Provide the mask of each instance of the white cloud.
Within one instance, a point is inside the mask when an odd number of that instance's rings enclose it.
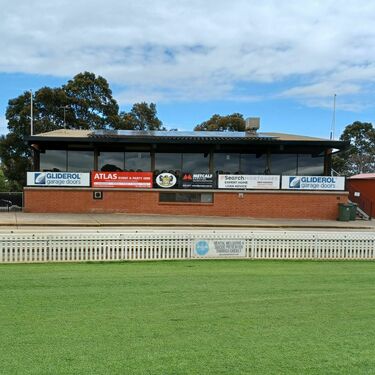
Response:
[[[0,72],[22,72],[70,77],[81,71],[88,70],[102,75],[110,81],[124,88],[119,97],[120,101],[130,103],[141,100],[167,101],[174,100],[203,100],[232,98],[254,100],[256,96],[237,91],[239,84],[286,82],[287,88],[282,90],[281,95],[296,98],[307,103],[317,103],[335,92],[340,95],[357,95],[367,89],[368,82],[375,82],[375,29],[372,22],[375,17],[375,3],[350,0],[301,2],[297,0],[285,2],[273,0],[257,1],[235,0],[181,1],[161,0],[157,2],[148,0],[128,1],[108,0],[104,2],[96,0],[58,1],[37,0],[30,2],[3,0],[0,28]]]

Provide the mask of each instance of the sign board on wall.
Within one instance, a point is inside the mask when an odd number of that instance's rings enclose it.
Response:
[[[96,171],[91,173],[91,177],[92,187],[111,188],[152,188],[153,180],[153,176],[152,172],[102,172]]]
[[[280,189],[280,176],[276,175],[218,175],[218,188],[221,189],[276,189]]]
[[[27,186],[38,186],[42,187],[47,186],[51,187],[55,186],[62,187],[60,186],[69,187],[90,187],[90,173],[68,172],[27,172]]]
[[[241,240],[233,239],[225,240],[200,239],[194,241],[193,256],[199,258],[243,258],[246,256],[245,241]]]
[[[183,173],[182,176],[182,182],[181,187],[184,188],[188,189],[192,188],[203,189],[212,189],[214,186],[213,174],[205,173]]]
[[[170,173],[164,172],[166,173],[162,173],[157,176],[156,177],[155,181],[157,185],[158,186],[164,188],[171,188],[175,186],[177,182],[177,179],[175,175]]]
[[[327,176],[282,176],[282,189],[293,190],[345,190],[345,177]]]

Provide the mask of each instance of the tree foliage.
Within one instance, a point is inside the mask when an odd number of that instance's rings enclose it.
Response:
[[[242,114],[238,113],[234,113],[226,116],[221,116],[217,114],[213,115],[210,119],[197,125],[193,130],[200,131],[245,131],[245,121]]]
[[[56,88],[44,87],[36,91],[33,95],[33,108],[34,134],[41,133],[63,128],[74,129],[124,129],[147,130],[165,130],[157,117],[156,105],[144,103],[134,104],[130,112],[119,114],[119,107],[113,96],[107,81],[102,77],[89,72],[83,72],[74,77],[61,87]],[[30,136],[30,115],[31,103],[30,92],[26,91],[17,97],[9,100],[6,115],[9,133],[0,139],[0,155],[3,165],[3,171],[13,190],[21,190],[26,182],[26,171],[31,169],[32,164],[30,147],[25,143],[25,137]]]
[[[77,75],[65,85],[62,88],[66,95],[66,103],[70,112],[68,115],[72,122],[68,122],[74,129],[109,129],[118,127],[119,121],[119,108],[117,102],[112,96],[112,92],[109,87],[108,82],[101,76],[96,77],[93,73],[85,72]]]
[[[0,166],[0,192],[8,192],[12,190],[12,188],[9,182],[6,178],[2,169],[2,166]]]
[[[120,125],[122,129],[145,130],[166,130],[161,121],[158,119],[156,105],[153,103],[148,104],[144,102],[134,104],[130,112],[122,112],[120,115]]]
[[[352,175],[362,173],[371,173],[375,172],[375,129],[371,123],[364,123],[357,121],[345,127],[345,129],[340,138],[343,141],[349,141],[350,145],[349,149],[334,156],[333,161],[333,168],[342,175]]]

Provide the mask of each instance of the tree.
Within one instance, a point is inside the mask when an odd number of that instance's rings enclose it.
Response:
[[[156,105],[153,103],[148,104],[144,102],[134,104],[130,112],[122,112],[120,115],[120,126],[122,129],[143,130],[166,130],[161,121],[158,119]]]
[[[62,88],[66,95],[66,104],[69,109],[66,113],[68,117],[67,126],[77,129],[106,129],[117,128],[119,124],[119,108],[117,102],[112,96],[112,92],[109,87],[108,82],[101,76],[96,77],[94,73],[86,72],[77,75],[65,85]]]
[[[13,133],[11,133],[6,136],[2,136],[0,140],[0,156],[2,160],[2,167],[4,175],[8,182],[11,191],[22,191],[22,187],[26,184],[26,171],[31,169],[31,160],[29,147],[21,140],[20,142],[19,136]]]
[[[3,171],[0,166],[0,191],[3,192],[8,192],[12,189],[11,188],[8,181],[5,177]]]
[[[370,173],[375,172],[375,129],[371,123],[364,123],[357,121],[345,127],[345,129],[340,138],[343,141],[349,141],[350,145],[349,149],[334,156],[333,161],[333,168],[342,175],[351,175],[361,173]]]
[[[33,106],[34,134],[41,133],[63,128],[74,129],[124,129],[147,130],[165,130],[157,116],[156,104],[135,103],[129,113],[124,112],[120,114],[118,105],[112,94],[107,81],[102,77],[89,72],[83,72],[74,77],[61,87],[56,88],[44,87],[36,91],[33,95]],[[0,157],[3,163],[3,171],[13,190],[21,190],[26,182],[26,171],[30,169],[32,164],[30,147],[25,143],[25,137],[30,136],[30,111],[31,105],[30,92],[26,92],[15,98],[9,100],[6,112],[6,117],[8,124],[9,133],[0,139]]]
[[[202,123],[196,126],[193,130],[200,131],[245,131],[245,121],[242,114],[238,113],[234,113],[226,116],[221,116],[217,114],[213,115],[209,120]]]
[[[65,127],[75,129],[110,129],[118,127],[120,118],[118,113],[119,109],[107,82],[104,78],[88,72],[84,72],[77,75],[65,85],[59,88],[42,87],[33,94],[33,107],[34,133],[37,134]],[[30,109],[31,105],[30,92],[25,92],[16,98],[9,100],[6,112],[6,117],[8,124],[9,133],[0,139],[0,155],[3,165],[3,171],[13,190],[21,190],[26,182],[26,171],[31,169],[31,149],[25,142],[25,137],[30,135]]]

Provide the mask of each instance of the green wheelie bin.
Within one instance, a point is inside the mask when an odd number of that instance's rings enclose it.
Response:
[[[339,203],[339,215],[338,220],[341,221],[349,221],[351,216],[350,217],[351,211],[351,207],[349,204],[345,203]]]

